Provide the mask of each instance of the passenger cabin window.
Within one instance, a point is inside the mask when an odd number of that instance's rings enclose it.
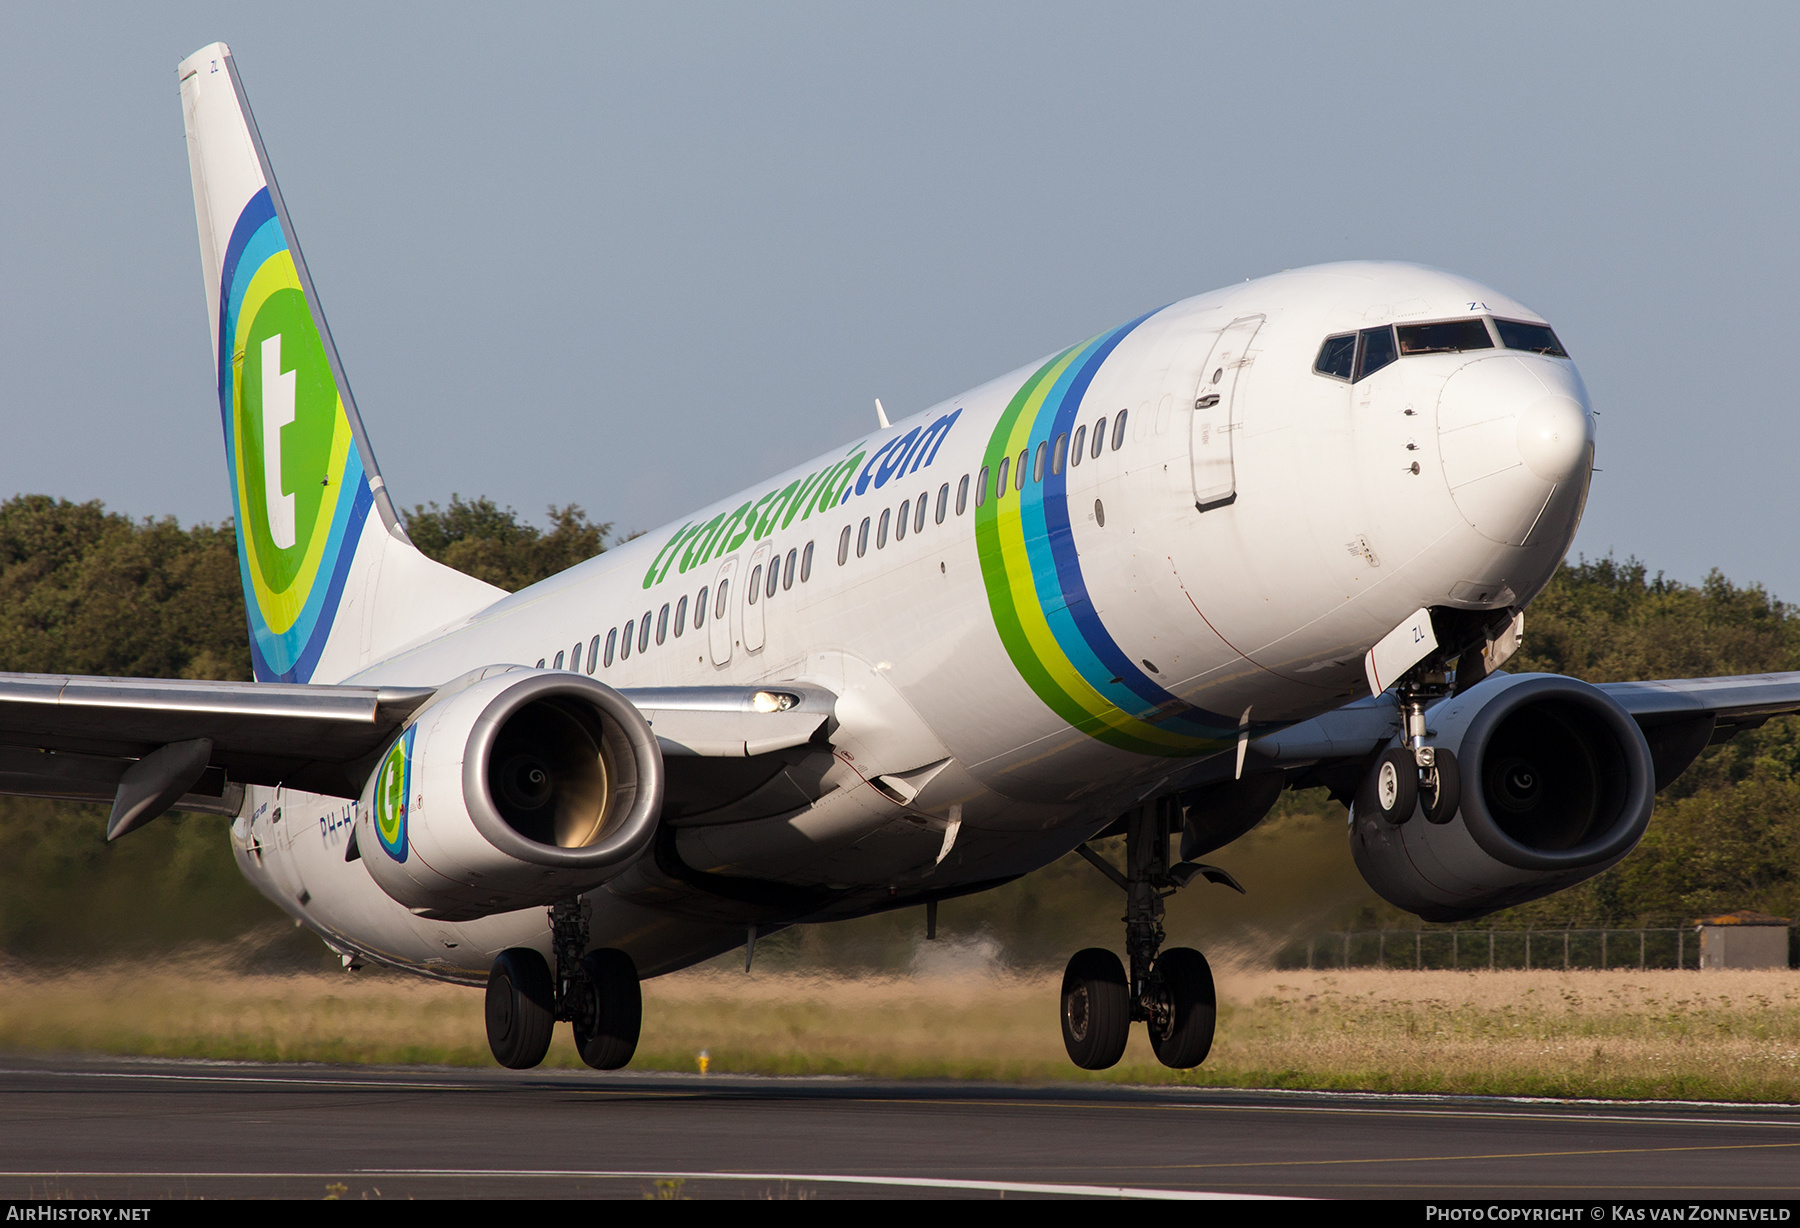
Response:
[[[560,650],[554,658],[553,669],[560,670],[564,668],[566,653]]]
[[[1352,379],[1357,341],[1357,333],[1348,333],[1327,338],[1322,345],[1314,367],[1314,372],[1348,382]]]
[[[858,558],[864,557],[867,549],[871,524],[870,518],[866,517],[861,521],[857,535],[856,554]]]
[[[761,583],[764,567],[760,564],[752,570],[748,582],[747,598],[748,604],[755,605],[759,599],[761,591]]]
[[[1112,438],[1112,448],[1115,452],[1121,448],[1124,441],[1127,418],[1127,411],[1123,409],[1115,416]]]
[[[637,650],[640,654],[648,649],[651,630],[651,612],[647,610],[640,619],[637,643]]]
[[[1362,330],[1359,336],[1359,350],[1357,367],[1353,382],[1358,382],[1397,360],[1398,354],[1395,344],[1393,330],[1390,326]]]
[[[1088,428],[1084,425],[1077,428],[1074,435],[1070,455],[1070,464],[1078,466],[1081,462]]]
[[[1107,420],[1106,416],[1101,416],[1095,424],[1090,457],[1097,459],[1102,452],[1106,436]]]
[[[693,626],[697,630],[703,626],[706,618],[710,586],[703,586],[695,600]]]
[[[1449,353],[1493,348],[1493,342],[1482,319],[1467,319],[1452,321],[1396,326],[1399,352],[1402,356],[1435,353]]]
[[[684,634],[689,601],[687,597],[683,596],[676,605],[674,629],[674,635],[678,638]]]
[[[536,664],[536,668],[543,669],[547,663],[545,659],[540,658]]]
[[[620,659],[627,659],[631,656],[636,625],[635,620],[628,620],[624,627],[621,643]]]
[[[1029,447],[1020,450],[1015,467],[1014,488],[1022,490],[1025,480],[1027,459],[1029,454]]]
[[[765,595],[770,598],[774,596],[779,586],[781,567],[781,558],[778,554],[771,561],[766,582]]]
[[[950,485],[946,482],[941,486],[937,499],[935,511],[935,523],[942,524],[946,519],[948,510]],[[962,486],[958,501],[958,513],[962,512],[962,505],[966,498],[967,475],[962,478]]]
[[[977,508],[983,506],[988,496],[989,469],[984,466],[980,471],[977,482],[975,501]],[[962,510],[959,505],[959,515]]]
[[[1066,461],[1068,446],[1068,437],[1066,433],[1060,435],[1056,438],[1051,461],[1051,473],[1058,476],[1063,472]]]
[[[876,546],[877,550],[884,549],[887,542],[890,525],[891,509],[884,509],[881,514],[877,531]]]
[[[782,587],[784,591],[791,589],[795,580],[798,557],[797,549],[789,549],[783,570]]]
[[[911,515],[912,505],[911,500],[905,500],[899,507],[896,528],[896,540],[903,540],[908,530]]]
[[[841,566],[847,563],[852,530],[851,526],[847,525],[841,531],[837,554],[837,562]]]
[[[1503,345],[1507,348],[1534,352],[1558,358],[1569,358],[1568,354],[1549,326],[1507,320],[1495,319],[1494,324]]]
[[[1048,450],[1048,441],[1039,443],[1034,456],[1032,480],[1041,483],[1045,473]]]
[[[802,583],[809,582],[811,573],[814,553],[814,543],[810,540],[806,545],[801,555],[799,577]]]
[[[997,471],[997,479],[995,489],[995,498],[1003,498],[1007,487],[1010,458],[1002,456]]]
[[[666,639],[671,609],[670,604],[664,603],[660,610],[656,630],[656,641],[659,646],[664,643]]]
[[[594,674],[600,665],[601,637],[597,634],[592,639],[588,647],[586,671],[589,675]]]
[[[924,527],[927,511],[927,507],[929,496],[928,492],[921,492],[916,502],[913,528],[915,533],[921,531]]]
[[[615,651],[618,635],[618,628],[609,629],[607,634],[603,660],[606,667],[611,667],[615,658]],[[629,630],[626,637],[629,643]]]
[[[726,614],[729,583],[729,578],[720,581],[714,603],[713,616],[716,619],[724,618]]]

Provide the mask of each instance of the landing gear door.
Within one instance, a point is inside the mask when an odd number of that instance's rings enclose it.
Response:
[[[738,557],[734,555],[725,560],[719,568],[708,598],[712,606],[709,615],[709,647],[712,661],[715,666],[727,665],[731,659],[733,646],[732,626],[733,604],[736,594],[732,592],[738,566]]]
[[[1219,333],[1193,393],[1191,452],[1195,504],[1201,512],[1230,505],[1236,499],[1233,437],[1240,428],[1238,391],[1252,341],[1265,318],[1259,315],[1236,320]]]

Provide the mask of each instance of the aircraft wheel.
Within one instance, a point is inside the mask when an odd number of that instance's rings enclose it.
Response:
[[[547,962],[538,951],[527,948],[510,948],[499,953],[490,972],[485,997],[485,1023],[491,1051],[500,1064],[511,1069],[528,1069],[540,1064],[548,1050],[555,1022],[554,988]]]
[[[1161,1064],[1176,1069],[1187,1069],[1200,1065],[1208,1054],[1214,1037],[1217,1010],[1214,984],[1209,965],[1202,954],[1195,949],[1178,947],[1162,951],[1154,966],[1161,983],[1162,1009],[1151,1022],[1149,1030],[1153,1049]]]
[[[1440,825],[1449,823],[1455,816],[1459,808],[1461,788],[1459,765],[1453,753],[1447,749],[1440,748],[1435,751],[1433,767],[1425,773],[1425,786],[1420,790],[1423,815],[1429,822]]]
[[[1358,813],[1382,818],[1392,825],[1401,825],[1411,818],[1418,802],[1418,769],[1411,749],[1391,746],[1379,756],[1356,795],[1355,804]]]
[[[1099,948],[1086,948],[1072,956],[1064,974],[1061,995],[1063,1039],[1070,1058],[1079,1067],[1092,1070],[1107,1069],[1119,1061],[1127,1044],[1130,1024],[1129,988],[1122,964],[1113,952]]]
[[[641,987],[634,962],[626,952],[615,949],[603,949],[590,952],[582,961],[583,973],[577,990],[585,996],[577,1005],[572,1025],[577,1048],[584,1062],[595,1069],[612,1070],[625,1066],[633,1057],[640,1035],[642,1015]]]

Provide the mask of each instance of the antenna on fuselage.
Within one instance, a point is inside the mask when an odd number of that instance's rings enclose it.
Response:
[[[875,405],[878,422],[880,427],[884,429],[889,428],[891,425],[880,399],[876,397]]]

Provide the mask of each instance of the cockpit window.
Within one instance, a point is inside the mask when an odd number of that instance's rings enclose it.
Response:
[[[1312,370],[1327,377],[1358,382],[1405,356],[1493,349],[1495,344],[1484,317],[1458,320],[1376,327],[1325,338]],[[1564,358],[1569,356],[1549,326],[1494,318],[1493,323],[1503,347]]]
[[[1493,348],[1493,342],[1482,319],[1461,320],[1397,326],[1400,354],[1405,355],[1457,352]]]
[[[1513,349],[1530,351],[1554,357],[1565,358],[1570,357],[1549,326],[1507,320],[1495,319],[1494,323],[1504,346]]]
[[[1357,336],[1352,333],[1327,338],[1321,347],[1314,369],[1317,373],[1348,381],[1352,378]]]
[[[1395,361],[1399,355],[1396,351],[1393,328],[1388,325],[1364,330],[1359,334],[1360,349],[1354,381],[1360,381]]]

